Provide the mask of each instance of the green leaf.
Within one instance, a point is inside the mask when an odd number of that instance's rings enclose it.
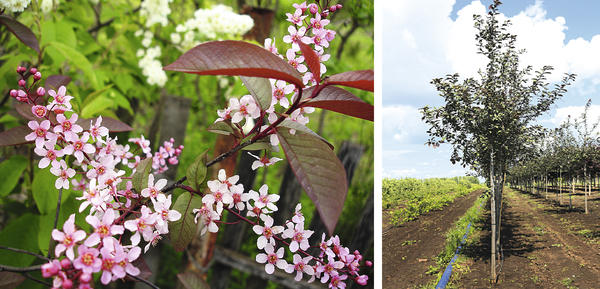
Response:
[[[27,250],[34,252],[38,252],[37,238],[33,237],[37,235],[39,225],[38,224],[38,217],[30,213],[27,213],[11,221],[0,233],[0,245]],[[0,250],[0,264],[12,266],[24,267],[29,265],[34,261],[35,257],[30,255],[4,250]]]
[[[21,175],[27,166],[27,159],[23,156],[19,155],[15,155],[9,159],[4,161],[0,164],[0,177],[1,175],[3,180],[0,184],[0,197],[3,197],[9,194],[16,186]]]
[[[207,172],[206,161],[207,163],[207,150],[197,157],[193,163],[188,167],[186,176],[188,181],[189,181],[193,188],[200,192],[204,185]]]
[[[178,251],[183,251],[196,235],[197,224],[194,221],[193,209],[202,207],[202,199],[200,196],[185,192],[178,197],[173,207],[173,209],[181,213],[181,218],[177,221],[169,223],[169,231],[173,247]]]
[[[81,116],[84,118],[88,118],[98,114],[99,113],[113,106],[113,102],[112,100],[102,96],[97,98],[96,98],[83,108],[81,112]]]
[[[64,44],[60,42],[51,41],[49,44],[50,46],[55,48],[63,56],[74,66],[82,70],[86,77],[88,81],[90,81],[92,87],[97,90],[101,88],[100,87],[95,74],[93,68],[91,64],[85,56],[75,49]]]
[[[223,121],[219,121],[212,124],[206,129],[210,132],[211,132],[224,135],[230,135],[234,133],[234,131],[232,127],[227,123]]]
[[[139,193],[144,189],[148,187],[148,180],[151,168],[152,168],[152,158],[146,158],[140,162],[136,168],[136,171],[132,177],[132,184],[134,189]]]
[[[89,106],[90,103],[100,97],[103,96],[106,91],[112,87],[112,84],[106,86],[101,89],[97,90],[86,96],[84,102],[83,100],[82,106],[85,110],[85,107]]]
[[[265,78],[255,77],[250,77],[240,76],[241,79],[246,87],[250,93],[254,98],[259,105],[261,110],[265,110],[269,108],[271,104],[273,94],[272,91],[272,86],[269,79]]]
[[[77,39],[71,24],[67,22],[63,21],[62,21],[55,23],[55,27],[56,35],[59,35],[60,39],[60,42],[65,44],[73,48],[76,48],[77,44]]]
[[[273,147],[270,143],[270,141],[266,139],[262,139],[254,143],[243,148],[241,149],[244,150],[271,150],[274,148]]]
[[[56,206],[58,200],[59,190],[55,188],[55,182],[58,177],[57,177],[50,173],[49,169],[37,169],[36,167],[32,186],[33,198],[41,214],[47,214],[51,213],[54,214]],[[61,204],[63,203],[65,199],[69,197],[71,190],[63,189]]]
[[[299,182],[313,202],[327,228],[330,235],[331,235],[336,225],[343,208],[347,193],[347,182],[345,169],[331,148],[324,142],[316,136],[299,131],[296,131],[295,135],[290,134],[288,129],[278,129],[277,132],[282,148],[291,167]]]

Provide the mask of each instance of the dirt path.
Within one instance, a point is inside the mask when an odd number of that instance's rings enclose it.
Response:
[[[435,256],[441,252],[445,245],[445,234],[452,226],[473,204],[477,198],[483,191],[478,189],[465,196],[458,198],[452,203],[440,211],[433,211],[421,216],[415,220],[398,227],[391,227],[384,225],[383,238],[383,288],[395,289],[414,288],[429,282],[436,277],[426,274],[430,265],[435,265]]]
[[[600,249],[597,243],[591,242],[585,238],[573,233],[569,226],[569,222],[565,222],[566,215],[557,214],[552,205],[541,199],[535,198],[530,195],[514,191],[506,193],[501,234],[504,259],[498,283],[492,288],[600,288]],[[459,280],[453,280],[452,284],[459,288],[487,288],[492,287],[489,282],[490,271],[489,258],[489,217],[485,224],[478,224],[485,233],[481,235],[479,241],[465,249],[464,254],[472,259],[455,274]]]

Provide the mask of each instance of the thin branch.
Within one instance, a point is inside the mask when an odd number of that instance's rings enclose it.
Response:
[[[54,224],[54,229],[57,229],[57,227],[59,215],[61,203],[63,188],[60,188],[59,191],[58,199],[56,208]],[[55,242],[53,238],[51,237],[50,239],[47,256],[49,258],[51,257],[51,253],[53,245]]]
[[[129,276],[136,280],[145,284],[154,289],[161,289],[156,285],[154,284],[149,281],[144,279],[137,276],[129,275],[128,273],[128,277]]]
[[[34,271],[41,270],[42,264],[26,267],[17,267],[6,265],[1,265],[0,263],[0,272],[4,271],[11,272],[21,273]]]
[[[48,261],[50,261],[50,259],[44,256],[40,255],[36,253],[21,249],[4,246],[1,246],[0,244],[0,249],[2,249],[12,251],[19,253],[21,253],[31,255],[43,260]]]
[[[44,285],[48,287],[53,287],[53,285],[52,284],[42,280],[35,278],[28,273],[23,273],[22,275],[28,279],[29,279],[40,284]]]
[[[113,21],[114,23],[115,17],[103,22],[98,22],[97,25],[89,29],[88,28],[88,33],[92,33],[96,32],[102,28],[111,24],[112,24]],[[139,6],[134,9],[126,13],[127,14],[131,14],[135,13],[141,9],[141,6]]]

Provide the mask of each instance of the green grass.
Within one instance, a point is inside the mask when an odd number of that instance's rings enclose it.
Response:
[[[453,178],[436,178],[421,180],[408,178],[406,179],[384,179],[382,186],[383,196],[383,208],[386,209],[396,207],[402,207],[391,212],[391,223],[397,226],[415,219],[420,215],[430,211],[440,209],[453,201],[458,197],[466,195],[471,192],[478,189],[485,188],[475,177],[457,177]]]
[[[446,234],[446,245],[442,252],[440,252],[436,258],[437,264],[429,269],[428,273],[438,274],[438,281],[441,276],[445,267],[452,258],[461,241],[464,234],[465,234],[467,225],[472,222],[470,230],[469,236],[473,235],[477,229],[473,224],[483,219],[484,218],[482,206],[487,202],[488,197],[487,193],[478,198],[474,203],[467,211],[454,225]],[[457,270],[460,262],[456,262]]]

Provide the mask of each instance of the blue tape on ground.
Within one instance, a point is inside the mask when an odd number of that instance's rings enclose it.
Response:
[[[453,257],[447,266],[442,276],[438,282],[435,288],[438,289],[444,289],[449,281],[452,273],[453,265],[452,267],[453,264],[456,260],[457,259],[461,249],[465,242],[471,227],[471,223],[470,221],[466,228],[466,231],[462,238],[461,242],[457,248]],[[480,208],[483,203],[483,202],[479,205],[478,212]]]

